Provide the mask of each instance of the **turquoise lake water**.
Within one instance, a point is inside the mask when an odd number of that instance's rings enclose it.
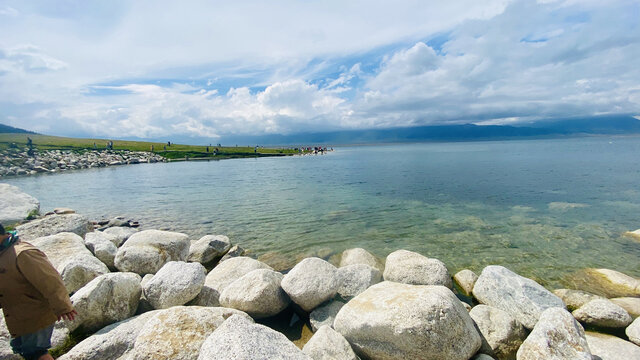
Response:
[[[120,215],[140,221],[143,227],[185,232],[195,239],[206,234],[225,234],[256,256],[280,269],[290,267],[301,258],[314,255],[329,258],[347,248],[362,247],[382,257],[397,249],[412,250],[444,261],[452,273],[466,267],[478,272],[487,264],[501,264],[552,287],[566,284],[565,275],[586,267],[607,267],[640,277],[640,242],[622,236],[623,232],[640,228],[640,137],[600,137],[576,139],[414,144],[344,147],[326,155],[196,162],[148,164],[96,169],[1,180],[17,186],[39,199],[43,212],[58,207],[69,207],[96,220]]]

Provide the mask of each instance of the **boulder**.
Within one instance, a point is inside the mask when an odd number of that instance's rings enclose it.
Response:
[[[40,210],[40,202],[35,198],[21,191],[18,187],[3,183],[0,183],[0,223],[5,225],[15,223],[24,220],[31,214]]]
[[[297,360],[311,360],[307,356],[282,334],[263,325],[256,324],[251,320],[240,316],[232,315],[205,340],[200,349],[198,360],[262,359]]]
[[[631,316],[621,307],[606,299],[596,299],[590,301],[573,312],[573,316],[579,321],[583,323],[591,326],[609,328],[623,328],[629,325],[632,321]]]
[[[56,269],[61,275],[67,289],[69,293],[73,293],[97,277],[110,272],[105,264],[98,259],[86,248],[82,237],[74,233],[63,232],[58,234],[33,239],[30,243],[37,247],[46,254],[49,260]]]
[[[609,298],[618,297],[640,297],[640,279],[635,278],[617,271],[609,269],[600,269],[588,268],[574,275],[571,281],[578,285],[582,289],[589,292]]]
[[[284,277],[281,283],[283,290],[288,294],[292,301],[298,305],[305,311],[309,312],[322,303],[334,297],[338,289],[339,285],[337,278],[337,268],[324,260],[316,257],[311,257],[303,260],[299,263],[288,273]]]
[[[552,292],[556,295],[561,298],[569,310],[572,311],[582,306],[588,302],[595,299],[603,299],[603,297],[583,291],[578,290],[564,289],[557,289]]]
[[[634,319],[640,316],[640,298],[634,297],[620,297],[618,298],[613,298],[609,300],[625,309],[629,314]]]
[[[464,295],[470,296],[476,281],[477,281],[478,277],[473,271],[466,269],[460,271],[454,275],[454,281],[458,284]]]
[[[625,329],[625,333],[631,342],[632,342],[637,345],[640,345],[640,320],[636,319]]]
[[[334,300],[316,308],[309,314],[309,318],[312,331],[316,332],[321,326],[327,325],[333,327],[334,322],[336,316],[340,310],[345,304],[344,302],[338,300]]]
[[[325,325],[319,329],[303,347],[303,352],[309,356],[312,360],[359,360],[350,345],[344,337],[329,326]]]
[[[198,262],[204,264],[208,263],[215,259],[223,256],[232,247],[228,237],[223,235],[207,235],[194,242],[191,244],[189,252],[188,261],[193,262]]]
[[[201,347],[206,338],[228,318],[233,315],[250,320],[247,315],[237,310],[218,307],[178,306],[155,313],[145,324],[137,336],[129,359],[134,360],[178,360],[197,359]]]
[[[280,285],[283,278],[283,274],[267,269],[258,269],[250,272],[236,280],[227,286],[222,292],[219,299],[221,306],[240,310],[245,312],[256,319],[273,316],[284,310],[290,302],[289,298],[282,289]]]
[[[206,269],[200,263],[189,263],[178,261],[169,261],[143,286],[144,298],[151,304],[154,309],[163,309],[175,306],[183,305],[195,298],[200,292],[204,284],[206,275]]]
[[[219,261],[220,262],[221,262],[225,261],[234,257],[239,257],[245,255],[245,250],[241,247],[238,245],[233,245],[227,252]]]
[[[254,270],[259,269],[266,269],[273,270],[271,267],[257,260],[247,257],[233,257],[224,262],[220,262],[216,267],[207,274],[204,285],[200,293],[193,302],[194,305],[207,306],[219,306],[219,298],[222,291],[230,284],[241,277]]]
[[[77,214],[67,214],[63,215],[52,215],[41,218],[19,226],[16,229],[22,241],[30,242],[37,238],[58,234],[64,232],[69,232],[84,237],[87,232],[91,232],[93,229],[91,222],[84,216]]]
[[[76,211],[70,208],[58,207],[59,208],[54,208],[53,213],[61,215],[68,214],[72,214],[76,213]]]
[[[339,284],[338,293],[342,298],[349,299],[359,294],[371,286],[382,281],[382,273],[377,269],[365,264],[354,264],[352,265],[348,265],[338,268],[336,276]]]
[[[138,232],[138,230],[134,228],[128,227],[109,227],[103,231],[103,233],[114,236],[114,245],[119,248],[130,236]]]
[[[188,254],[190,242],[187,235],[180,233],[155,230],[146,230],[131,235],[127,241],[119,248],[114,262],[117,269],[124,272],[135,272],[142,276],[146,274],[154,274],[165,264],[170,261],[186,261]]]
[[[24,359],[21,356],[14,354],[10,345],[11,336],[6,326],[6,322],[5,321],[4,316],[0,316],[0,359],[7,360],[20,360]]]
[[[86,234],[84,239],[85,245],[96,257],[111,269],[115,269],[114,264],[115,256],[117,252],[117,248],[114,242],[115,236],[109,235],[99,231],[95,231]]]
[[[405,250],[397,250],[387,256],[385,268],[383,276],[384,280],[416,285],[442,285],[452,289],[452,282],[451,277],[444,263],[439,260],[426,257],[417,253]]]
[[[588,345],[594,360],[611,360],[634,359],[640,359],[640,347],[630,342],[611,335],[609,335],[589,331],[585,332]]]
[[[421,359],[466,360],[472,357],[481,346],[481,339],[470,316],[451,290],[441,285],[412,285],[385,281],[371,287],[345,304],[337,315],[333,327],[347,339],[357,352],[366,358],[381,359]]]
[[[471,309],[469,314],[476,324],[476,326],[483,338],[482,345],[480,352],[488,354],[500,359],[514,359],[518,349],[527,336],[527,332],[521,324],[507,312],[490,306],[480,304]]]
[[[549,308],[556,307],[564,308],[565,306],[562,300],[531,279],[523,277],[501,266],[492,265],[485,267],[473,288],[473,293],[480,303],[492,306],[505,311],[509,313],[527,328],[532,329],[543,311]]]
[[[384,265],[382,260],[365,250],[361,248],[354,248],[343,251],[341,259],[339,266],[342,267],[350,265],[361,264],[368,265],[378,270],[382,273],[384,270]]]
[[[134,315],[137,308],[141,292],[140,283],[141,279],[139,275],[132,273],[108,273],[100,276],[94,279],[85,286],[76,292],[71,298],[78,315],[74,321],[68,323],[68,328],[72,331],[79,328],[86,332],[93,332],[98,330],[105,326],[128,318]]]
[[[624,233],[624,235],[635,239],[638,240],[640,240],[640,229],[638,229],[634,231],[628,231]]]
[[[549,308],[541,314],[539,320],[532,331],[517,351],[517,360],[536,360],[540,359],[555,360],[573,359],[578,360],[591,360],[592,356],[582,326],[576,322],[569,312],[561,308]]]

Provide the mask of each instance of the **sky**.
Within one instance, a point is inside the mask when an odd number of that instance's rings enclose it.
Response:
[[[466,123],[523,125],[539,119],[616,114],[640,115],[640,2],[620,0],[432,0],[362,0],[184,1],[0,0],[0,123],[52,135],[89,137],[158,139],[179,136],[215,139],[232,135],[258,135]]]

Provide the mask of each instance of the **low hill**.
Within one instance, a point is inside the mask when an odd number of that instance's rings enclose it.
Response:
[[[22,133],[31,134],[35,134],[37,133],[33,132],[26,130],[9,126],[8,125],[0,124],[0,133]]]

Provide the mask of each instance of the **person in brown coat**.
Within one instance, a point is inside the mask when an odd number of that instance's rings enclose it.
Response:
[[[72,321],[77,314],[73,307],[64,284],[60,275],[48,260],[44,253],[29,243],[20,241],[15,233],[7,232],[0,224],[0,306],[3,311],[7,327],[12,338],[10,342],[13,351],[28,360],[54,360],[48,352],[51,346],[50,342],[54,324],[58,320],[64,319]]]

